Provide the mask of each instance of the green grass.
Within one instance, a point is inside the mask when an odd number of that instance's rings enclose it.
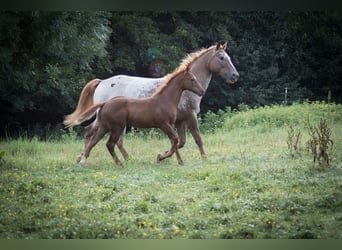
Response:
[[[0,142],[0,152],[5,152],[0,167],[1,178],[0,187],[1,198],[0,209],[0,238],[7,238],[342,238],[342,155],[342,131],[341,106],[316,103],[284,107],[278,106],[255,109],[227,115],[221,128],[210,134],[204,133],[203,138],[208,158],[204,161],[200,159],[197,147],[189,134],[186,146],[180,151],[186,165],[179,167],[175,157],[156,164],[156,155],[168,149],[169,143],[165,136],[132,134],[126,135],[125,144],[132,159],[124,164],[124,168],[116,167],[105,147],[105,140],[95,147],[86,165],[82,166],[76,163],[77,156],[82,152],[83,141],[72,136],[66,136],[59,141],[41,141],[37,139],[9,139]],[[329,124],[333,132],[334,147],[330,150],[331,165],[325,169],[313,163],[310,154],[304,149],[307,136],[304,126],[307,112],[315,123],[322,115],[329,115]],[[303,132],[301,151],[294,155],[289,153],[286,142],[287,134],[287,125],[290,120]]]

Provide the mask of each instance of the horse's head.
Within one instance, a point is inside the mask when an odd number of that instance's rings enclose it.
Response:
[[[187,90],[191,91],[200,96],[203,96],[205,93],[205,91],[202,86],[198,81],[196,77],[191,71],[190,65],[189,64],[184,72],[183,85],[184,83],[184,89]]]
[[[209,60],[208,65],[210,70],[218,74],[229,83],[234,83],[238,80],[239,76],[239,73],[238,73],[229,56],[225,51],[227,47],[227,42],[222,42],[222,41],[217,44],[217,45],[215,49],[213,57]]]

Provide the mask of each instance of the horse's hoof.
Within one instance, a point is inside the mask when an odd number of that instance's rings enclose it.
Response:
[[[116,162],[116,165],[121,168],[123,168],[124,167],[122,163],[119,161],[120,162]]]
[[[81,157],[81,160],[79,162],[80,165],[84,165],[86,162],[86,156],[85,158],[83,154]]]
[[[162,155],[160,154],[158,154],[157,157],[157,161],[158,163],[161,162],[162,158],[161,160]]]

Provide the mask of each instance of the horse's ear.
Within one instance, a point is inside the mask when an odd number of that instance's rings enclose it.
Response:
[[[223,49],[224,51],[227,47],[227,42],[222,41],[218,42],[218,43],[216,47],[216,50]]]

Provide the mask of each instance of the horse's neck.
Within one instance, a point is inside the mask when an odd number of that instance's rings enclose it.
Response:
[[[212,50],[209,50],[209,51],[200,57],[195,61],[193,63],[191,68],[194,75],[196,75],[196,77],[197,79],[205,90],[208,88],[210,82],[212,77],[212,73],[209,68],[208,66],[208,62],[209,60],[212,56]]]
[[[158,95],[154,96],[154,98],[160,98],[164,101],[161,103],[172,103],[176,106],[177,106],[180,100],[183,90],[180,83],[177,82],[181,80],[181,76],[177,76],[170,81],[167,85]]]

